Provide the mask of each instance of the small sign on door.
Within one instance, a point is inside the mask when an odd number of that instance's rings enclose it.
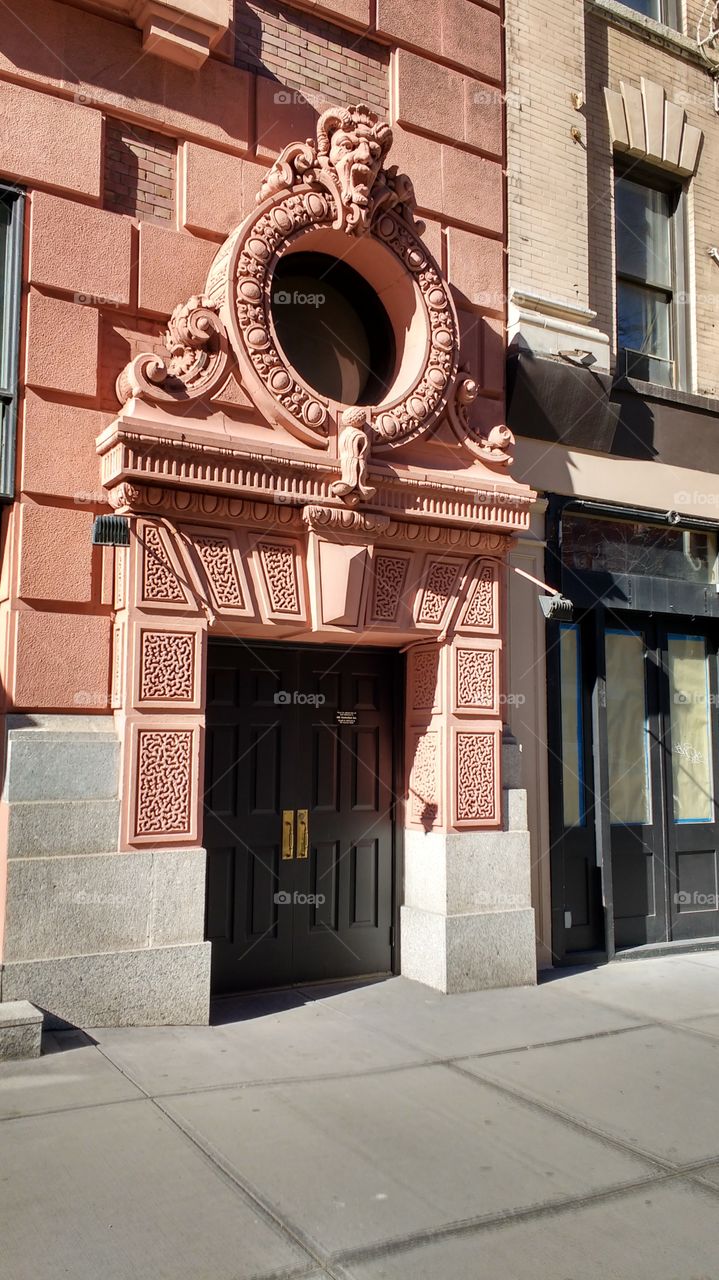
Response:
[[[357,722],[357,712],[353,710],[350,711],[336,710],[336,723],[339,725],[355,725]]]

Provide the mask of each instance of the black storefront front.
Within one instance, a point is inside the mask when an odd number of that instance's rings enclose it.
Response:
[[[573,602],[571,619],[547,623],[547,680],[552,942],[555,963],[637,955],[656,950],[719,945],[719,716],[719,608],[716,523],[709,519],[690,519],[671,509],[652,509],[652,492],[637,494],[637,506],[546,493],[546,579]],[[707,471],[719,470],[719,404],[572,368],[557,360],[515,355],[510,380],[510,423],[515,433],[573,448]]]

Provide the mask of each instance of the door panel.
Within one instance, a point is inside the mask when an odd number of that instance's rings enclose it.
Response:
[[[555,950],[560,956],[601,945],[602,899],[609,905],[615,946],[620,949],[676,940],[719,936],[719,829],[716,800],[719,775],[717,644],[711,624],[693,620],[687,629],[634,611],[603,611],[600,607],[580,622],[561,626],[548,646],[550,728],[558,757],[551,787],[553,932]],[[601,886],[595,851],[599,822],[610,846]],[[598,643],[591,644],[594,625]]]
[[[300,744],[312,737],[319,745],[312,758],[331,767],[331,784],[310,775],[310,756],[300,745],[302,804],[308,807],[310,857],[305,864],[306,893],[324,896],[325,903],[299,902],[295,909],[295,965],[303,980],[388,971],[391,967],[392,880],[393,852],[392,727],[393,690],[391,656],[359,650],[349,652],[301,651],[299,686],[322,694],[326,700],[321,705],[305,704],[299,707]],[[365,844],[374,850],[373,858],[366,857]],[[357,916],[357,906],[366,914]],[[325,910],[331,900],[334,909]]]
[[[627,626],[616,616],[605,629],[606,681],[606,723],[608,766],[608,797],[616,947],[625,947],[666,940],[667,932],[665,893],[666,868],[661,765],[661,724],[659,702],[664,688],[653,635],[648,627]]]
[[[393,904],[393,655],[361,650],[285,649],[214,642],[209,651],[205,840],[208,850],[207,930],[213,944],[213,986],[217,992],[390,970],[392,952],[390,938]],[[293,858],[282,857],[282,814],[289,809],[292,816]],[[302,856],[301,811],[306,811],[306,856]]]
[[[719,934],[718,862],[719,830],[716,818],[717,736],[713,722],[717,704],[716,645],[708,636],[697,631],[687,634],[669,631],[663,639],[669,696],[666,718],[665,743],[665,767],[668,775],[669,889],[669,906],[673,938],[707,937]]]
[[[208,852],[207,899],[207,935],[212,942],[212,988],[219,993],[237,990],[237,972],[242,970],[243,986],[278,985],[292,980],[292,913],[281,910],[275,899],[279,891],[294,892],[293,863],[281,863],[282,799],[291,790],[294,766],[290,734],[280,732],[285,712],[291,721],[294,707],[274,703],[275,693],[296,687],[296,656],[288,651],[211,643],[208,684],[204,841]],[[213,932],[222,924],[222,933]]]
[[[572,953],[600,950],[604,939],[600,869],[597,864],[594,826],[593,769],[590,690],[592,686],[586,672],[596,670],[596,639],[591,619],[550,628],[547,651],[549,704],[548,711],[550,742],[555,743],[550,756],[550,788],[549,793],[552,840],[552,944],[554,953],[559,959]]]

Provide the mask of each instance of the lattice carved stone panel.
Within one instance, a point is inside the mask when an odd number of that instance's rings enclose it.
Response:
[[[429,828],[435,824],[439,811],[439,773],[438,769],[439,751],[439,734],[435,730],[416,736],[414,746],[414,756],[411,769],[410,784],[410,812],[412,820]]]
[[[302,611],[295,550],[292,544],[263,541],[257,545],[271,614],[300,618]]]
[[[246,603],[235,563],[230,538],[218,534],[195,534],[192,540],[216,601],[219,607],[245,609]]]
[[[143,629],[141,635],[140,660],[140,679],[139,702],[162,701],[181,703],[191,703],[195,697],[195,653],[196,637],[194,633]]]
[[[135,837],[185,837],[191,835],[193,730],[189,729],[152,729],[140,728],[137,732],[137,769],[135,827]]]
[[[410,692],[412,710],[437,710],[441,704],[441,691],[438,684],[439,680],[440,654],[439,648],[435,647],[417,650],[412,654],[411,665],[412,680]]]
[[[498,821],[497,804],[497,754],[499,747],[498,734],[491,732],[457,730],[456,735],[456,818],[458,822],[467,823],[476,822],[484,826]]]
[[[417,619],[418,623],[439,625],[442,621],[446,610],[453,597],[459,577],[461,566],[456,562],[436,560],[430,563],[426,572]]]
[[[185,593],[179,581],[166,548],[161,532],[151,524],[145,524],[142,530],[143,555],[142,578],[142,598],[147,601],[182,605],[186,603]]]
[[[498,573],[497,566],[490,562],[482,562],[479,567],[475,577],[474,585],[470,590],[469,597],[461,616],[460,626],[473,630],[498,632]]]
[[[375,556],[373,563],[373,589],[370,622],[394,623],[397,619],[402,599],[402,594],[408,569],[408,560],[402,557],[380,554]]]
[[[491,712],[496,710],[497,691],[496,686],[496,650],[469,649],[457,647],[455,654],[456,708]]]

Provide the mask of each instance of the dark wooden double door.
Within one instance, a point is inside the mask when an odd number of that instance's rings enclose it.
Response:
[[[665,620],[624,611],[603,611],[579,624],[561,626],[558,633],[561,767],[555,774],[554,821],[558,838],[554,848],[555,949],[559,952],[633,947],[719,936],[719,763],[717,646],[713,626],[697,619]]]
[[[217,641],[209,644],[204,839],[208,854],[207,891],[207,936],[212,944],[213,990],[220,993],[390,971],[392,962],[394,832],[393,747],[394,655],[360,648],[349,651],[320,647],[286,647]]]

